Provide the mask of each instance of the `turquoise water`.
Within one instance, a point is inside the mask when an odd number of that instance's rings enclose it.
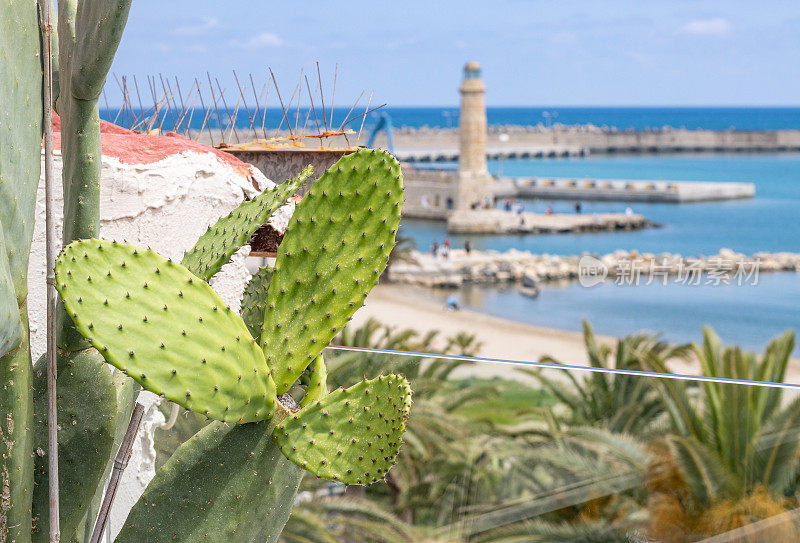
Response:
[[[621,286],[610,282],[587,289],[576,283],[544,286],[538,298],[522,296],[514,286],[490,287],[470,285],[457,290],[457,295],[465,307],[495,316],[547,327],[580,331],[582,319],[588,319],[597,333],[619,336],[640,331],[661,332],[666,339],[678,343],[701,340],[701,326],[711,325],[726,343],[736,344],[760,352],[769,339],[788,329],[800,331],[800,275],[792,273],[760,274],[757,285],[698,287],[670,283],[633,286]],[[449,291],[437,290],[429,293],[444,303]]]
[[[751,200],[682,204],[603,202],[583,202],[584,213],[623,212],[628,206],[664,227],[632,232],[535,235],[469,236],[475,248],[503,250],[515,248],[536,253],[579,254],[585,251],[602,254],[621,249],[645,252],[674,252],[689,256],[714,253],[724,247],[750,254],[760,251],[783,251],[800,252],[800,154],[690,155],[622,157],[603,157],[583,159],[508,160],[502,163],[503,175],[623,179],[654,179],[710,181],[748,181],[756,184],[756,197]],[[433,240],[441,241],[446,235],[444,223],[432,221],[405,221],[402,234],[415,238],[421,250],[429,247]],[[542,212],[550,205],[557,212],[572,212],[574,201],[525,201],[526,210]],[[467,236],[451,236],[456,246],[462,246]],[[489,167],[495,174],[501,165],[494,161]]]
[[[800,251],[800,154],[768,155],[728,155],[604,157],[586,159],[505,161],[502,166],[505,175],[727,181],[749,181],[756,184],[755,199],[717,203],[667,204],[584,202],[584,212],[622,211],[628,206],[661,224],[663,228],[633,232],[469,237],[476,248],[503,250],[514,248],[552,254],[607,253],[617,249],[680,253],[684,255],[713,254],[724,247],[751,254],[758,251]],[[702,325],[712,325],[725,340],[760,350],[768,339],[790,328],[800,332],[800,273],[760,274],[757,286],[688,286],[676,284],[629,287],[606,284],[589,289],[573,283],[565,286],[545,285],[538,299],[521,296],[514,287],[463,287],[459,295],[466,306],[490,314],[532,324],[579,331],[582,319],[587,318],[599,333],[618,336],[642,330],[661,331],[667,339],[678,342],[698,340]],[[402,228],[403,234],[415,238],[420,248],[427,248],[434,239],[441,241],[446,235],[443,223],[407,220]],[[574,202],[526,201],[527,210],[543,211],[551,204],[555,211],[571,212]],[[451,236],[456,247],[463,245],[465,236]],[[447,293],[441,291],[433,294],[443,298]],[[493,162],[492,169],[496,172],[500,165]]]

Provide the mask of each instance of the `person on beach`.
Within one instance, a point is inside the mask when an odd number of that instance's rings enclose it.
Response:
[[[576,201],[574,205],[575,210],[576,214],[581,214],[582,209],[582,205],[580,201]]]
[[[524,206],[523,203],[518,201],[515,206],[515,209],[516,213],[521,215],[524,210]]]
[[[546,209],[546,215],[553,215],[553,210],[551,206],[548,206]]]
[[[461,308],[457,298],[454,294],[450,294],[447,298],[446,303],[446,307],[448,311],[457,311]]]
[[[440,253],[443,259],[447,260],[449,256],[450,248],[449,244],[443,244],[440,249]]]
[[[437,256],[439,248],[438,242],[434,240],[432,243],[430,250],[432,255],[435,258]]]
[[[470,254],[472,249],[472,245],[470,240],[466,240],[464,244],[464,249],[467,255],[469,255]]]

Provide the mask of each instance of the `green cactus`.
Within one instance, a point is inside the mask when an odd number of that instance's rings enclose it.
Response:
[[[116,395],[107,393],[115,391],[112,373],[107,366],[98,364],[91,351],[83,351],[64,361],[59,369],[58,383],[59,465],[60,494],[65,497],[60,501],[68,505],[60,514],[60,527],[63,532],[71,534],[81,522],[92,500],[95,489],[103,484],[103,470],[96,469],[97,465],[105,466],[111,454],[118,421],[116,409]],[[34,540],[48,541],[49,536],[49,505],[47,447],[47,413],[46,372],[43,367],[34,377],[35,485],[33,508]],[[127,424],[126,420],[119,425],[125,428]],[[86,443],[92,443],[95,447],[88,447]]]
[[[309,368],[309,374],[308,383],[305,389],[303,398],[300,403],[300,407],[302,408],[325,397],[328,393],[327,386],[327,370],[322,353],[315,358],[315,360]]]
[[[99,96],[119,42],[130,7],[130,0],[103,2],[96,0],[60,0],[58,4],[58,59],[58,97],[54,105],[61,117],[61,147],[63,163],[64,215],[63,239],[65,243],[78,238],[97,236],[99,229],[99,185],[101,166],[99,111]],[[61,422],[59,457],[59,476],[62,495],[60,502],[60,529],[65,538],[71,537],[83,520],[106,470],[118,425],[126,426],[128,422],[117,414],[129,411],[133,400],[127,397],[130,406],[117,405],[118,393],[102,357],[75,330],[69,317],[59,310],[57,342],[59,421],[69,421],[69,429]],[[47,541],[49,527],[48,490],[45,466],[48,458],[37,456],[37,470],[32,513],[37,522],[33,537],[34,541]],[[44,379],[33,390],[37,404],[44,405]],[[37,450],[46,450],[44,433],[40,427],[35,430]],[[43,356],[34,365],[38,372],[44,373],[45,361]],[[44,407],[38,409],[40,426],[44,424]],[[84,411],[92,405],[93,415],[88,417]]]
[[[32,433],[28,431],[32,424],[33,402],[29,392],[32,378],[26,299],[28,259],[33,232],[36,194],[40,176],[43,106],[41,47],[37,9],[35,2],[0,0],[0,233],[0,365],[0,483],[3,489],[0,504],[0,541],[28,542],[31,523],[30,511],[33,489]]]
[[[19,345],[22,335],[22,327],[17,300],[8,258],[9,249],[4,242],[2,228],[0,228],[0,357]]]
[[[289,516],[303,473],[278,450],[271,437],[274,421],[236,425],[215,422],[207,426],[180,447],[159,471],[127,518],[123,530],[116,539],[116,543],[128,543],[180,541],[185,543],[220,541],[271,543],[276,540]]]
[[[112,384],[117,395],[115,416],[117,420],[113,444],[110,456],[106,458],[106,467],[100,479],[101,482],[106,481],[111,473],[116,455],[122,442],[127,429],[126,421],[130,420],[136,399],[141,389],[137,383],[118,370],[114,370],[112,378]],[[106,487],[102,483],[96,486],[95,493],[85,511],[84,517],[77,527],[74,533],[74,541],[89,543]]]
[[[275,387],[261,351],[241,318],[227,306],[208,284],[182,266],[153,252],[124,243],[83,240],[68,245],[56,261],[56,284],[60,295],[77,328],[110,363],[137,381],[145,388],[186,408],[222,421],[251,422],[270,418],[276,406]]]
[[[301,467],[320,477],[350,484],[368,484],[383,478],[395,461],[411,404],[411,388],[404,378],[390,374],[369,381],[365,380],[347,389],[340,388],[320,400],[312,401],[276,427],[273,434],[279,449],[291,460]]]
[[[403,189],[399,163],[388,153],[373,150],[355,153],[343,157],[315,182],[294,213],[280,246],[266,301],[267,306],[261,338],[268,364],[274,372],[279,395],[286,392],[305,369],[363,304],[369,291],[374,287],[387,263],[400,219]]]
[[[266,222],[273,212],[283,205],[286,201],[303,183],[314,170],[309,165],[297,176],[269,190],[263,192],[253,200],[244,202],[226,216],[220,219],[201,236],[192,249],[185,254],[181,263],[193,273],[207,281],[213,277],[238,249],[247,244],[257,229]]]
[[[59,70],[59,96],[56,109],[61,116],[61,140],[63,161],[64,217],[63,240],[65,244],[76,239],[97,237],[99,233],[99,187],[101,164],[99,109],[99,96],[118,45],[130,8],[131,0],[108,2],[97,0],[60,0],[58,4]],[[74,330],[68,317],[61,311],[58,344],[61,349],[72,352],[88,348],[85,342]]]
[[[365,485],[384,476],[398,453],[412,394],[405,378],[395,375],[383,376],[328,395],[321,351],[358,308],[384,269],[395,238],[402,201],[402,180],[398,163],[392,156],[380,151],[361,151],[340,160],[323,175],[298,205],[280,248],[275,270],[257,273],[244,298],[243,310],[253,331],[258,331],[252,317],[265,311],[260,337],[262,354],[243,320],[224,307],[208,285],[182,265],[128,244],[94,240],[78,241],[67,247],[57,261],[57,287],[77,330],[97,347],[108,362],[137,379],[144,387],[211,418],[244,423],[236,426],[214,423],[181,447],[160,471],[130,515],[119,541],[214,540],[233,537],[238,541],[275,541],[286,519],[302,474],[289,460],[320,476]],[[235,212],[221,221],[237,220],[237,227],[219,231],[234,245],[258,227],[248,223],[261,215]],[[200,265],[194,256],[184,261],[204,273],[219,267],[236,249],[227,250]],[[301,406],[287,392],[305,372],[309,376]],[[209,237],[198,246],[212,247]],[[274,384],[273,373],[280,379],[280,389]]]
[[[253,337],[260,337],[263,325],[264,315],[266,308],[266,293],[274,273],[274,269],[268,266],[260,269],[255,273],[244,289],[243,296],[241,302],[241,314],[250,332]]]

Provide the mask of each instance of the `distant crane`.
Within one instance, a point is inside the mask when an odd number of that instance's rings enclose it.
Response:
[[[387,150],[391,153],[394,153],[392,132],[393,129],[390,115],[386,112],[381,112],[379,116],[379,121],[373,129],[366,145],[367,148],[372,148],[377,134],[382,130],[386,132],[388,146]]]

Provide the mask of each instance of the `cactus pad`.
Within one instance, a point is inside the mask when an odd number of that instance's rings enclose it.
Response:
[[[69,498],[60,500],[60,529],[63,534],[72,534],[82,521],[95,495],[98,484],[102,487],[103,476],[111,453],[118,425],[125,431],[127,420],[119,421],[117,414],[117,392],[112,382],[113,378],[111,369],[94,349],[88,349],[66,358],[59,352],[57,390],[58,396],[59,482],[62,495]],[[35,483],[33,497],[33,515],[37,529],[32,538],[34,542],[46,543],[49,539],[49,503],[47,441],[47,400],[46,363],[44,356],[36,362],[34,380],[34,439]]]
[[[327,383],[327,369],[324,360],[323,355],[319,354],[309,368],[309,381],[304,394],[299,406],[304,407],[323,398],[328,394]]]
[[[221,218],[200,237],[192,249],[185,254],[181,263],[195,274],[207,281],[213,277],[238,249],[247,244],[258,228],[265,223],[273,212],[285,204],[286,200],[298,189],[314,169],[308,165],[298,176],[262,193],[252,200],[244,202],[226,216]]]
[[[7,256],[7,249],[2,242],[3,238],[2,226],[0,224],[0,358],[20,343],[22,330],[18,305]]]
[[[282,455],[271,438],[271,426],[265,422],[232,426],[216,422],[205,427],[178,448],[164,466],[160,469],[128,516],[116,543],[205,542],[272,543],[276,541],[289,517],[303,472]]]
[[[164,396],[187,409],[202,413],[211,418],[236,422],[249,422],[270,418],[276,406],[275,387],[261,351],[240,317],[225,304],[206,282],[196,277],[185,268],[153,252],[124,243],[98,240],[80,240],[67,246],[56,261],[56,284],[66,309],[78,331],[92,343],[109,363],[123,371],[150,391]]]
[[[265,267],[258,270],[253,276],[244,289],[243,296],[241,302],[241,314],[252,336],[256,338],[260,337],[264,318],[264,314],[266,306],[266,294],[273,275],[274,271],[271,267]]]
[[[350,484],[369,484],[383,478],[394,463],[398,453],[411,403],[411,390],[407,380],[401,376],[392,374],[359,383],[347,389],[338,389],[321,400],[312,403],[280,423],[272,434],[280,450],[291,460],[301,467],[320,477]]]
[[[378,281],[394,245],[403,199],[403,188],[399,162],[391,155],[379,150],[364,150],[343,157],[317,180],[296,208],[278,251],[273,279],[268,290],[266,311],[261,339],[267,362],[273,370],[279,395],[288,391],[295,381],[363,303],[368,293]]]
[[[100,2],[83,1],[78,3],[72,61],[72,93],[75,98],[82,100],[96,100],[100,95],[125,27],[132,0],[117,0]]]

